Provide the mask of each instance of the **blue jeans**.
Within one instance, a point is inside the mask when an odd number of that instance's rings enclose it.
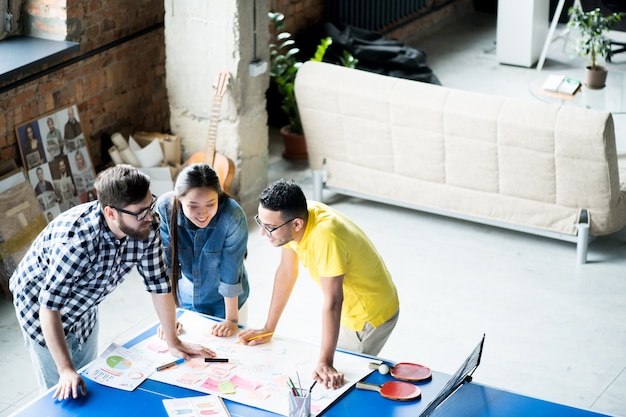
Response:
[[[179,287],[178,291],[178,295],[179,307],[185,309],[193,311],[204,312],[196,310],[193,306],[193,299],[194,287],[193,283],[189,280],[183,277],[180,278],[178,282]],[[248,313],[247,302],[239,308],[238,320],[238,324],[242,326],[246,325]]]
[[[37,378],[40,393],[43,393],[58,383],[59,375],[56,365],[48,348],[40,345],[28,336],[24,334],[26,348],[30,354]],[[92,361],[97,358],[98,348],[98,337],[99,325],[97,321],[91,334],[84,344],[79,348],[78,340],[72,332],[66,336],[66,341],[74,367],[77,371]]]

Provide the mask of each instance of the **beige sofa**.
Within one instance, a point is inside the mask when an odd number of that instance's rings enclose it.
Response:
[[[620,186],[612,114],[578,107],[552,105],[532,100],[522,100],[486,95],[361,71],[325,63],[307,62],[299,70],[296,82],[296,94],[307,142],[310,167],[313,171],[315,186],[314,199],[321,200],[323,187],[340,193],[569,241],[577,243],[578,263],[586,263],[588,242],[595,236],[609,234],[626,226],[626,184]]]

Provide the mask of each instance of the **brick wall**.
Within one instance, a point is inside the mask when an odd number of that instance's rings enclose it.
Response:
[[[405,40],[409,39],[413,42],[431,35],[441,28],[459,18],[474,11],[474,0],[432,0],[430,7],[421,14],[406,21],[403,25],[391,29],[385,33],[385,37],[396,39]]]
[[[431,0],[425,10],[409,18],[398,27],[390,28],[386,31],[385,36],[390,38],[403,39],[409,37],[416,37],[427,36],[442,25],[469,12],[474,11],[474,0]],[[293,34],[297,34],[325,20],[325,4],[327,0],[270,0],[270,11],[280,12],[284,14],[287,30]]]
[[[295,34],[302,30],[309,28],[323,21],[324,17],[324,8],[325,0],[270,0],[270,11],[284,13],[286,28],[290,33]]]
[[[67,17],[66,0],[27,0],[24,2],[23,27],[24,33],[31,36],[56,40],[64,40],[66,36],[67,31],[65,22]]]
[[[0,130],[0,153],[0,160],[15,159],[21,166],[21,160],[15,134],[15,127],[65,106],[76,104],[84,130],[91,138],[93,144],[92,153],[97,167],[99,160],[99,140],[103,133],[111,134],[117,131],[122,131],[127,134],[134,130],[169,131],[169,108],[165,83],[165,60],[163,27],[164,9],[163,0],[67,0],[67,39],[80,42],[80,52],[48,65],[59,65],[59,69],[45,74],[45,67],[19,77],[36,76],[34,80],[24,83],[18,78],[11,80],[0,87],[17,86],[0,94]],[[33,16],[42,10],[29,1],[29,13]],[[47,0],[41,0],[39,6],[46,7],[59,2]],[[58,9],[53,15],[58,17]]]

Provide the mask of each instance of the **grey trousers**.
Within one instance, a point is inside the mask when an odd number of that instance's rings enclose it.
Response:
[[[366,323],[362,331],[356,331],[348,329],[342,326],[340,328],[337,347],[340,349],[375,356],[380,352],[391,334],[397,323],[399,315],[399,309],[390,319],[375,329],[370,323]]]

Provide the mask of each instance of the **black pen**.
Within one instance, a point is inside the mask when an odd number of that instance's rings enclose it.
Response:
[[[207,362],[229,362],[229,359],[227,358],[205,358],[204,361]]]

